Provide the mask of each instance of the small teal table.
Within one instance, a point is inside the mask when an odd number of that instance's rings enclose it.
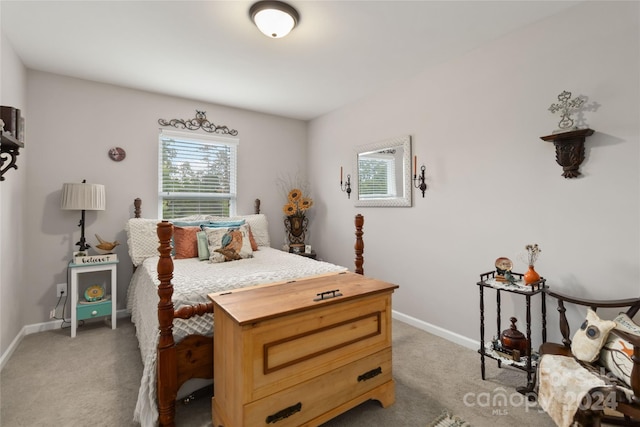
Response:
[[[116,329],[117,289],[117,267],[118,261],[90,264],[76,264],[71,261],[68,266],[71,277],[71,338],[76,337],[77,324],[79,320],[95,318],[111,315],[111,323],[112,329]],[[99,272],[101,271],[110,271],[111,275],[110,286],[110,295],[107,293],[105,300],[81,304],[78,289],[79,275],[86,273]]]

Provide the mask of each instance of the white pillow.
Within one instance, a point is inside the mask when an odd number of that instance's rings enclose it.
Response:
[[[574,335],[571,346],[572,353],[578,359],[585,362],[592,362],[598,359],[600,351],[608,337],[610,331],[616,326],[616,322],[609,320],[602,320],[590,307],[587,311],[586,319],[578,330]]]
[[[265,214],[253,214],[249,215],[246,215],[230,217],[208,216],[206,220],[215,221],[236,220],[240,220],[244,219],[250,227],[257,246],[270,246],[270,238],[268,230],[268,222]]]
[[[157,224],[161,220],[154,219],[130,218],[125,225],[125,229],[127,236],[128,251],[134,266],[138,266],[147,258],[159,255],[158,248],[159,245],[157,233]]]

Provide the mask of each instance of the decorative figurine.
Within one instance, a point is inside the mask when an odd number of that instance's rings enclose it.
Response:
[[[95,234],[95,236],[99,242],[99,244],[94,247],[105,253],[111,253],[114,248],[120,244],[118,241],[110,242],[108,242],[101,238],[99,235]]]
[[[509,271],[509,276],[513,265],[512,261],[508,258],[504,257],[501,257],[495,260],[496,274],[495,279],[499,282],[507,282],[505,274]]]

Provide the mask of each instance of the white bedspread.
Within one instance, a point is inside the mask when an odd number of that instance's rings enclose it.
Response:
[[[207,294],[258,284],[285,281],[334,272],[345,272],[347,268],[295,255],[268,247],[261,247],[254,254],[253,258],[224,263],[214,264],[194,258],[188,259],[174,260],[174,272],[172,281],[174,288],[173,300],[175,309],[196,303],[208,302]],[[157,425],[158,414],[156,403],[156,350],[158,339],[157,305],[159,300],[157,293],[157,268],[158,256],[146,260],[135,271],[128,289],[127,307],[135,324],[144,367],[134,418],[138,422],[144,427]],[[174,320],[173,332],[176,342],[191,334],[213,335],[213,314],[208,314],[187,320],[178,319]]]

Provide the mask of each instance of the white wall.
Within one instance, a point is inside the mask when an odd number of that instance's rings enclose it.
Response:
[[[141,196],[146,216],[155,215],[157,119],[190,118],[201,108],[210,120],[240,131],[239,212],[251,212],[256,196],[263,200],[263,210],[269,217],[273,247],[282,244],[281,198],[276,179],[308,170],[314,201],[311,217],[311,243],[322,258],[353,268],[353,216],[360,211],[365,215],[365,273],[401,285],[394,297],[394,310],[465,337],[478,339],[478,273],[492,270],[495,258],[507,255],[516,261],[516,271],[524,268],[515,255],[528,243],[537,242],[543,251],[537,268],[555,288],[596,298],[637,296],[640,252],[639,65],[638,3],[632,2],[586,2],[564,13],[528,27],[433,69],[416,71],[415,77],[309,123],[32,71],[27,74],[26,104],[24,99],[24,69],[2,40],[2,102],[28,108],[26,142],[20,171],[8,171],[7,180],[0,185],[0,224],[2,228],[0,302],[2,329],[0,348],[2,352],[22,326],[48,320],[48,313],[55,303],[55,284],[66,281],[66,262],[79,236],[78,213],[59,210],[61,184],[85,179],[107,186],[107,211],[87,213],[87,236],[92,244],[94,233],[124,242],[123,224],[130,216],[132,199]],[[351,174],[355,146],[405,134],[411,135],[419,163],[426,163],[429,189],[424,199],[415,191],[413,208],[357,208],[338,187],[340,165]],[[553,146],[539,139],[556,128],[558,119],[546,110],[563,89],[586,97],[599,108],[584,113],[585,122],[597,132],[587,139],[587,158],[581,167],[583,177],[571,181],[561,177]],[[119,305],[122,309],[131,271],[125,245],[119,246]],[[508,295],[503,296],[504,318],[514,314],[522,320],[522,300]],[[117,145],[127,149],[127,159],[119,164],[107,159],[107,149]]]
[[[394,295],[394,310],[465,337],[479,339],[479,302],[477,282],[480,273],[492,271],[495,258],[506,255],[516,263],[515,271],[524,272],[526,266],[516,256],[529,243],[538,243],[543,251],[536,270],[548,279],[549,286],[569,293],[597,298],[639,296],[640,251],[639,130],[640,111],[638,2],[586,2],[556,16],[516,32],[436,68],[418,72],[415,78],[385,89],[357,103],[311,121],[309,131],[310,178],[318,201],[314,230],[331,229],[331,233],[315,233],[315,247],[325,259],[348,264],[352,258],[353,214],[364,214],[365,274],[401,285]],[[357,208],[338,187],[340,165],[353,176],[353,147],[406,134],[411,135],[418,164],[426,164],[428,189],[425,198],[415,189],[413,208]],[[539,139],[555,130],[560,119],[546,110],[563,90],[587,97],[597,110],[583,113],[587,124],[597,132],[586,140],[586,156],[579,179],[564,179],[556,162],[554,146]],[[515,314],[524,330],[523,298],[503,294],[503,320]],[[489,334],[494,334],[495,316],[488,307]]]
[[[30,242],[27,248],[28,260],[37,260],[37,268],[32,264],[27,266],[22,292],[29,297],[29,309],[24,318],[25,325],[45,321],[55,302],[56,283],[66,282],[66,265],[80,234],[78,223],[80,212],[60,210],[60,194],[63,182],[88,182],[105,184],[107,195],[107,210],[102,212],[86,211],[86,236],[90,244],[96,244],[95,233],[108,240],[116,239],[123,244],[116,248],[120,261],[118,272],[118,307],[125,308],[126,292],[132,269],[125,244],[126,238],[123,227],[133,211],[132,204],[135,197],[142,197],[144,217],[157,217],[157,167],[158,119],[189,119],[195,117],[196,109],[205,111],[208,119],[218,125],[224,124],[239,131],[238,213],[253,213],[254,198],[262,198],[262,210],[271,219],[270,232],[272,236],[282,236],[281,211],[282,199],[276,185],[279,174],[292,174],[303,167],[306,157],[306,123],[300,121],[96,83],[30,70],[28,74],[27,103],[29,107],[28,145],[32,154],[26,169],[30,192],[25,196],[27,207],[25,241]],[[126,149],[126,160],[115,163],[107,157],[108,149],[114,145]],[[278,246],[283,242],[279,239],[273,243]]]
[[[27,149],[22,149],[17,160],[18,170],[12,169],[7,171],[4,176],[5,180],[0,182],[0,323],[0,356],[4,353],[23,326],[24,302],[28,301],[21,285],[23,281],[23,250],[25,246],[23,235],[25,208],[26,204],[23,195],[26,190],[26,170],[25,165],[29,156]],[[0,31],[0,105],[19,108],[28,121],[28,113],[26,107],[26,71],[5,35]]]

